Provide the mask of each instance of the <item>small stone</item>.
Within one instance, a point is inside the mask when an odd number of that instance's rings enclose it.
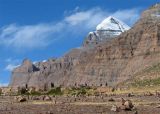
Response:
[[[108,99],[108,101],[112,102],[116,101],[112,98]]]
[[[33,97],[32,100],[40,100],[40,98],[38,97]]]
[[[43,100],[47,101],[51,101],[53,99],[49,96],[44,96]]]
[[[134,114],[138,114],[138,111],[135,111]]]
[[[118,107],[115,105],[113,105],[111,109],[111,111],[118,112],[119,111],[119,107]]]
[[[47,114],[54,114],[50,111],[49,111],[47,112],[45,113]]]
[[[130,93],[128,93],[127,97],[133,97],[134,95]]]
[[[125,109],[126,110],[132,110],[133,106],[134,107],[131,101],[129,100],[128,100],[124,103]]]
[[[126,108],[123,104],[120,108],[121,110],[125,110]]]
[[[122,98],[121,99],[121,104],[124,105],[124,103],[127,101]]]
[[[156,107],[156,108],[160,108],[160,105],[159,105],[157,106]]]

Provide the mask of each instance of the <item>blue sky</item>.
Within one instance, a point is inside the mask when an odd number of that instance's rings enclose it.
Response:
[[[24,58],[28,58],[34,61],[40,61],[45,60],[52,57],[59,57],[63,55],[72,48],[81,46],[85,37],[89,31],[95,30],[96,25],[100,23],[102,20],[111,15],[121,20],[132,27],[139,17],[141,12],[148,7],[158,2],[158,0],[124,0],[0,0],[0,86],[5,85],[9,82],[12,69],[16,66],[20,64]]]

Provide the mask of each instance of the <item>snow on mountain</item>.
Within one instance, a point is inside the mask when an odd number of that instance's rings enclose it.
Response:
[[[126,31],[130,29],[130,27],[121,21],[115,18],[115,17],[110,16],[104,20],[96,27],[96,31],[90,32],[89,33],[84,43],[84,46],[93,46],[104,40],[108,40],[113,38],[121,34],[121,33]]]
[[[109,17],[102,21],[96,28],[97,32],[99,30],[106,30],[117,31],[118,32],[119,30],[119,33],[123,32],[130,29],[130,27],[121,21],[115,18],[116,17],[109,16]]]

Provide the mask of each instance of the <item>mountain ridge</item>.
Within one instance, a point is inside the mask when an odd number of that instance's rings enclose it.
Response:
[[[89,32],[89,33],[84,42],[84,46],[93,47],[99,43],[104,41],[105,39],[106,41],[111,39],[130,29],[130,27],[123,22],[119,20],[112,16],[110,16],[108,17],[101,22],[101,23],[97,25],[96,30],[97,31]]]
[[[123,22],[116,18],[112,16],[110,16],[108,17],[101,22],[101,23],[97,25],[96,30],[120,30],[122,32],[126,31],[130,29],[130,27]]]
[[[27,69],[23,69],[21,66],[15,69],[12,74],[12,79],[9,85],[14,88],[19,87],[25,86],[26,84],[30,87],[35,87],[38,89],[43,89],[47,86],[49,88],[51,87],[51,83],[54,83],[55,86],[65,86],[63,87],[72,86],[78,86],[82,85],[95,86],[105,86],[107,82],[108,86],[115,86],[120,83],[132,78],[136,73],[144,69],[148,66],[151,66],[157,63],[157,61],[160,61],[160,21],[159,17],[151,16],[155,14],[158,15],[160,14],[160,5],[157,5],[143,12],[141,17],[139,21],[129,30],[110,40],[99,43],[93,48],[89,48],[84,43],[84,47],[74,50],[72,50],[61,58],[55,59],[51,59],[46,62],[41,62],[36,66],[39,70],[31,72],[28,72]],[[24,71],[21,74],[20,71]]]

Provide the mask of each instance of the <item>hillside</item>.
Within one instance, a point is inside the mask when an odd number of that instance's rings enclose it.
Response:
[[[51,88],[51,85],[58,86],[76,86],[80,85],[99,86],[105,86],[107,82],[107,86],[115,86],[120,83],[133,78],[136,74],[142,71],[147,68],[157,64],[160,60],[160,4],[156,4],[147,10],[143,12],[139,21],[129,30],[124,32],[118,36],[115,37],[110,40],[104,41],[97,44],[92,48],[85,46],[80,48],[74,49],[69,52],[61,58],[55,59],[50,59],[45,62],[41,62],[34,64],[30,61],[28,59],[24,60],[23,64],[12,72],[12,78],[10,84],[12,88],[24,86],[33,87],[39,88],[37,89]]]

